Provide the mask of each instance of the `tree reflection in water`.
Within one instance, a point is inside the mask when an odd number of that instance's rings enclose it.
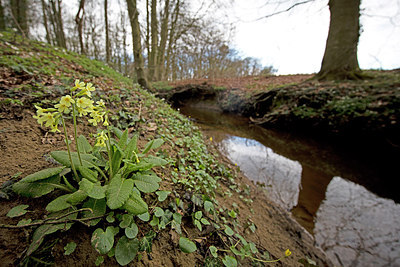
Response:
[[[396,203],[392,200],[381,198],[370,192],[362,186],[338,177],[334,177],[328,186],[326,193],[326,197],[319,209],[316,216],[314,232],[317,245],[320,246],[337,265],[346,266],[400,266],[400,205]]]
[[[266,147],[257,141],[245,138],[235,136],[231,136],[221,141],[221,148],[232,162],[237,163],[245,175],[256,182],[264,183],[267,187],[269,198],[289,211],[296,205],[299,195],[302,171],[302,167],[300,163],[289,159],[273,152],[272,149]]]

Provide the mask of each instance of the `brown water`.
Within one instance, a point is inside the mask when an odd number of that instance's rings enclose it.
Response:
[[[233,162],[237,164],[249,179],[266,185],[266,191],[271,200],[291,211],[295,218],[315,237],[316,245],[321,247],[337,266],[400,266],[400,196],[396,182],[399,177],[397,166],[400,162],[399,151],[383,149],[382,146],[358,140],[332,142],[322,138],[312,138],[296,135],[296,128],[291,133],[269,130],[250,124],[247,119],[239,116],[224,114],[207,106],[193,105],[180,108],[181,112],[197,122],[205,134],[218,144],[219,149]]]

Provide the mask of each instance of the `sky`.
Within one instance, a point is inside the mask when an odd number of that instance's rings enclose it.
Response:
[[[283,4],[265,4],[269,2],[279,2],[275,0],[271,1],[263,0],[235,0],[232,6],[231,20],[236,23],[236,32],[233,42],[234,47],[244,56],[249,56],[259,58],[264,66],[271,65],[278,70],[277,74],[315,73],[319,71],[324,53],[329,26],[330,15],[328,5],[328,0],[316,0],[307,4],[299,5],[287,12],[261,20],[257,19],[281,10],[285,10],[293,4],[300,1],[287,1]],[[358,47],[358,56],[359,64],[362,69],[389,69],[400,68],[400,0],[363,0],[361,6],[361,15],[360,19],[362,30]]]

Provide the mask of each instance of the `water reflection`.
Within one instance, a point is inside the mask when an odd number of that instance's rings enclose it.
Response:
[[[381,198],[365,189],[364,187],[338,177],[334,177],[328,186],[326,193],[326,198],[321,205],[317,213],[315,227],[314,231],[317,244],[321,247],[336,264],[344,266],[400,266],[400,205],[391,200]]]
[[[273,150],[254,140],[235,136],[231,136],[221,141],[220,147],[231,161],[238,164],[245,175],[254,181],[264,183],[268,188],[269,197],[274,201],[289,211],[296,205],[299,195],[302,171],[302,167],[300,163],[289,159],[273,152]]]
[[[397,184],[399,151],[380,146],[381,143],[352,139],[332,142],[327,140],[303,137],[290,133],[264,129],[248,123],[247,119],[233,115],[225,114],[208,109],[199,109],[188,107],[180,109],[184,114],[192,116],[200,126],[204,134],[220,144],[226,154],[233,162],[238,164],[248,178],[271,185],[268,189],[270,197],[287,209],[291,209],[293,215],[310,233],[314,233],[318,243],[338,266],[400,266],[400,204],[400,197]],[[347,177],[349,181],[336,176]]]

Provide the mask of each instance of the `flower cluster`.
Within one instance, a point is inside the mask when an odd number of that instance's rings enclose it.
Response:
[[[107,112],[106,112],[104,100],[97,101],[95,106],[93,100],[91,100],[92,96],[91,92],[96,91],[91,82],[86,84],[78,80],[75,80],[75,86],[71,90],[71,95],[62,96],[59,102],[52,108],[43,109],[43,108],[36,106],[37,111],[36,116],[32,116],[42,125],[45,124],[45,127],[50,127],[52,132],[60,132],[58,125],[63,114],[68,114],[72,111],[73,116],[79,115],[81,117],[89,114],[91,118],[87,121],[95,126],[102,122],[105,127],[109,125]],[[77,94],[74,92],[80,90]]]

